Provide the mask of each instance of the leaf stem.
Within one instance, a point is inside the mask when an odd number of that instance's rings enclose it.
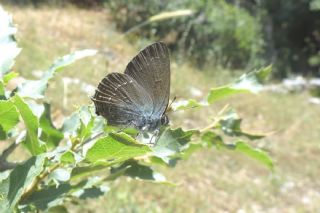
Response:
[[[228,103],[227,105],[224,106],[218,113],[216,117],[215,119],[214,117],[214,122],[206,127],[200,130],[201,133],[203,133],[211,129],[215,128],[220,121],[222,117],[222,116],[229,108],[230,107]]]
[[[52,167],[52,168],[45,170],[44,171],[41,175],[38,176],[30,188],[22,195],[21,200],[21,201],[25,200],[37,189],[37,185],[42,181],[52,172],[58,168],[62,164],[60,163],[57,164]]]

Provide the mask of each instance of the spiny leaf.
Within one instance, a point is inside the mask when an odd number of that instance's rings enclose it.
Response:
[[[34,115],[29,107],[24,101],[23,99],[16,94],[13,99],[13,101],[21,116],[25,124],[27,132],[25,143],[25,145],[31,153],[31,154],[36,155],[45,152],[45,146],[42,145],[38,138],[38,133],[39,123],[38,118]]]
[[[45,72],[40,80],[29,80],[25,82],[20,86],[18,87],[18,91],[21,96],[24,97],[29,97],[37,99],[45,97],[44,96],[44,94],[46,89],[48,85],[49,80],[53,78],[55,73],[59,71],[64,67],[75,62],[75,61],[85,57],[95,55],[97,51],[96,50],[92,50],[86,49],[87,50],[75,51],[75,52],[58,59],[54,63],[49,69],[49,70]]]
[[[132,158],[144,155],[151,151],[149,147],[145,145],[140,144],[134,139],[128,135],[124,133],[110,133],[109,135],[98,140],[96,142],[87,152],[86,156],[86,160],[90,162],[96,163],[100,163],[104,162],[106,165],[124,161]]]
[[[0,187],[0,194],[2,198],[0,201],[0,210],[7,210],[7,212],[12,212],[22,195],[25,189],[27,189],[34,180],[42,171],[45,159],[44,155],[32,156],[28,161],[27,161],[21,165],[18,165],[11,173],[9,177],[1,182]]]
[[[246,93],[250,92],[252,93],[256,93],[260,91],[261,91],[263,82],[268,76],[271,73],[272,69],[271,65],[256,71],[253,71],[249,73],[243,75],[234,83],[230,85],[211,89],[207,98],[208,103],[211,104],[217,101],[235,94]]]

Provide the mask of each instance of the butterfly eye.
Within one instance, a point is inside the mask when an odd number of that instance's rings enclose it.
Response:
[[[164,114],[163,114],[160,121],[161,123],[161,125],[167,125],[169,122],[168,116]]]

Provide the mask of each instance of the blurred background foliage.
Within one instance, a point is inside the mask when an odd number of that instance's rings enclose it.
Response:
[[[285,1],[271,0],[201,0],[197,1],[189,0],[178,0],[174,1],[166,0],[161,1],[153,0],[84,0],[80,1],[74,0],[6,0],[6,2],[17,5],[33,5],[39,8],[42,4],[61,7],[71,4],[84,8],[91,8],[98,9],[105,8],[109,10],[110,14],[118,29],[125,32],[140,24],[152,16],[165,11],[174,11],[180,9],[189,9],[193,10],[193,15],[151,23],[142,27],[130,34],[129,38],[133,40],[143,37],[155,40],[163,40],[169,44],[172,50],[179,52],[179,60],[186,60],[201,68],[214,65],[232,69],[250,69],[273,63],[275,77],[282,78],[292,74],[299,74],[307,76],[320,76],[320,0],[289,0]]]

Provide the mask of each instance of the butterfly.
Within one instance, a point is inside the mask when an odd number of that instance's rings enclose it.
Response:
[[[167,125],[169,121],[168,117],[165,113],[168,106],[170,90],[170,67],[169,50],[165,43],[161,42],[157,42],[148,46],[137,54],[129,63],[125,69],[124,74],[115,72],[109,74],[101,80],[92,99],[94,103],[97,115],[103,116],[111,126],[118,126],[133,127],[143,132],[159,132],[161,125]]]

